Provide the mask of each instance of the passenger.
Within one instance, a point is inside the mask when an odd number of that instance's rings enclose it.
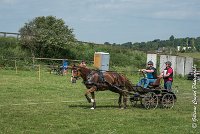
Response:
[[[157,73],[156,68],[153,67],[153,63],[154,62],[150,61],[146,64],[148,65],[146,69],[142,69],[139,71],[143,71],[141,72],[146,73],[146,78],[141,79],[139,83],[138,82],[137,86],[142,86],[143,88],[147,88],[148,87],[150,83],[154,83],[156,81],[157,77]]]
[[[164,64],[166,64],[166,67],[162,72],[159,77],[162,77],[164,80],[164,87],[167,91],[171,91],[172,87],[173,77],[173,70],[171,66],[172,65],[170,61],[168,61]]]

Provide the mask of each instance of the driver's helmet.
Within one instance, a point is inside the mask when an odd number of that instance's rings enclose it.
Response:
[[[146,64],[151,65],[153,65],[153,63],[154,62],[150,61]]]
[[[169,61],[168,61],[164,63],[167,64],[170,66],[173,64]]]

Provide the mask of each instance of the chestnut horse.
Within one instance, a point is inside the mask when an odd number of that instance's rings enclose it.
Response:
[[[134,91],[133,86],[129,80],[124,76],[116,72],[111,71],[107,71],[103,73],[97,70],[92,70],[86,67],[78,66],[74,66],[72,67],[73,75],[72,77],[82,77],[83,81],[87,89],[85,96],[89,103],[93,102],[92,103],[92,105],[91,109],[95,109],[96,108],[95,93],[93,92],[98,91],[102,91],[109,90],[111,91],[119,94],[119,98],[118,103],[120,108],[122,108],[122,103],[121,105],[122,98],[123,96],[123,108],[126,108],[127,106],[127,97],[130,91]],[[89,96],[90,93],[92,97],[92,100]]]

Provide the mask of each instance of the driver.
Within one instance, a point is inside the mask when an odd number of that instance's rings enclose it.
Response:
[[[150,60],[147,64],[147,68],[146,69],[142,69],[139,71],[143,71],[141,72],[146,73],[146,78],[141,79],[137,85],[138,86],[142,86],[143,88],[147,88],[149,84],[155,82],[157,78],[157,73],[156,68],[153,67],[153,62],[151,61]]]

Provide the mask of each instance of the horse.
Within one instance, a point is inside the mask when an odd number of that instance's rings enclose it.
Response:
[[[123,75],[116,72],[111,71],[107,71],[103,73],[101,71],[97,70],[93,70],[86,67],[80,66],[74,66],[70,69],[72,69],[73,75],[72,77],[81,77],[83,80],[84,85],[86,86],[87,90],[85,93],[85,96],[88,102],[91,103],[92,103],[92,105],[91,109],[95,109],[96,107],[95,95],[95,91],[102,91],[109,90],[111,91],[119,94],[118,105],[119,103],[119,108],[125,109],[126,107],[127,109],[127,97],[129,93],[129,92],[134,90],[133,86],[129,80]],[[123,98],[123,104],[124,104],[122,108],[122,96]],[[92,98],[89,97],[89,95],[90,93]]]

